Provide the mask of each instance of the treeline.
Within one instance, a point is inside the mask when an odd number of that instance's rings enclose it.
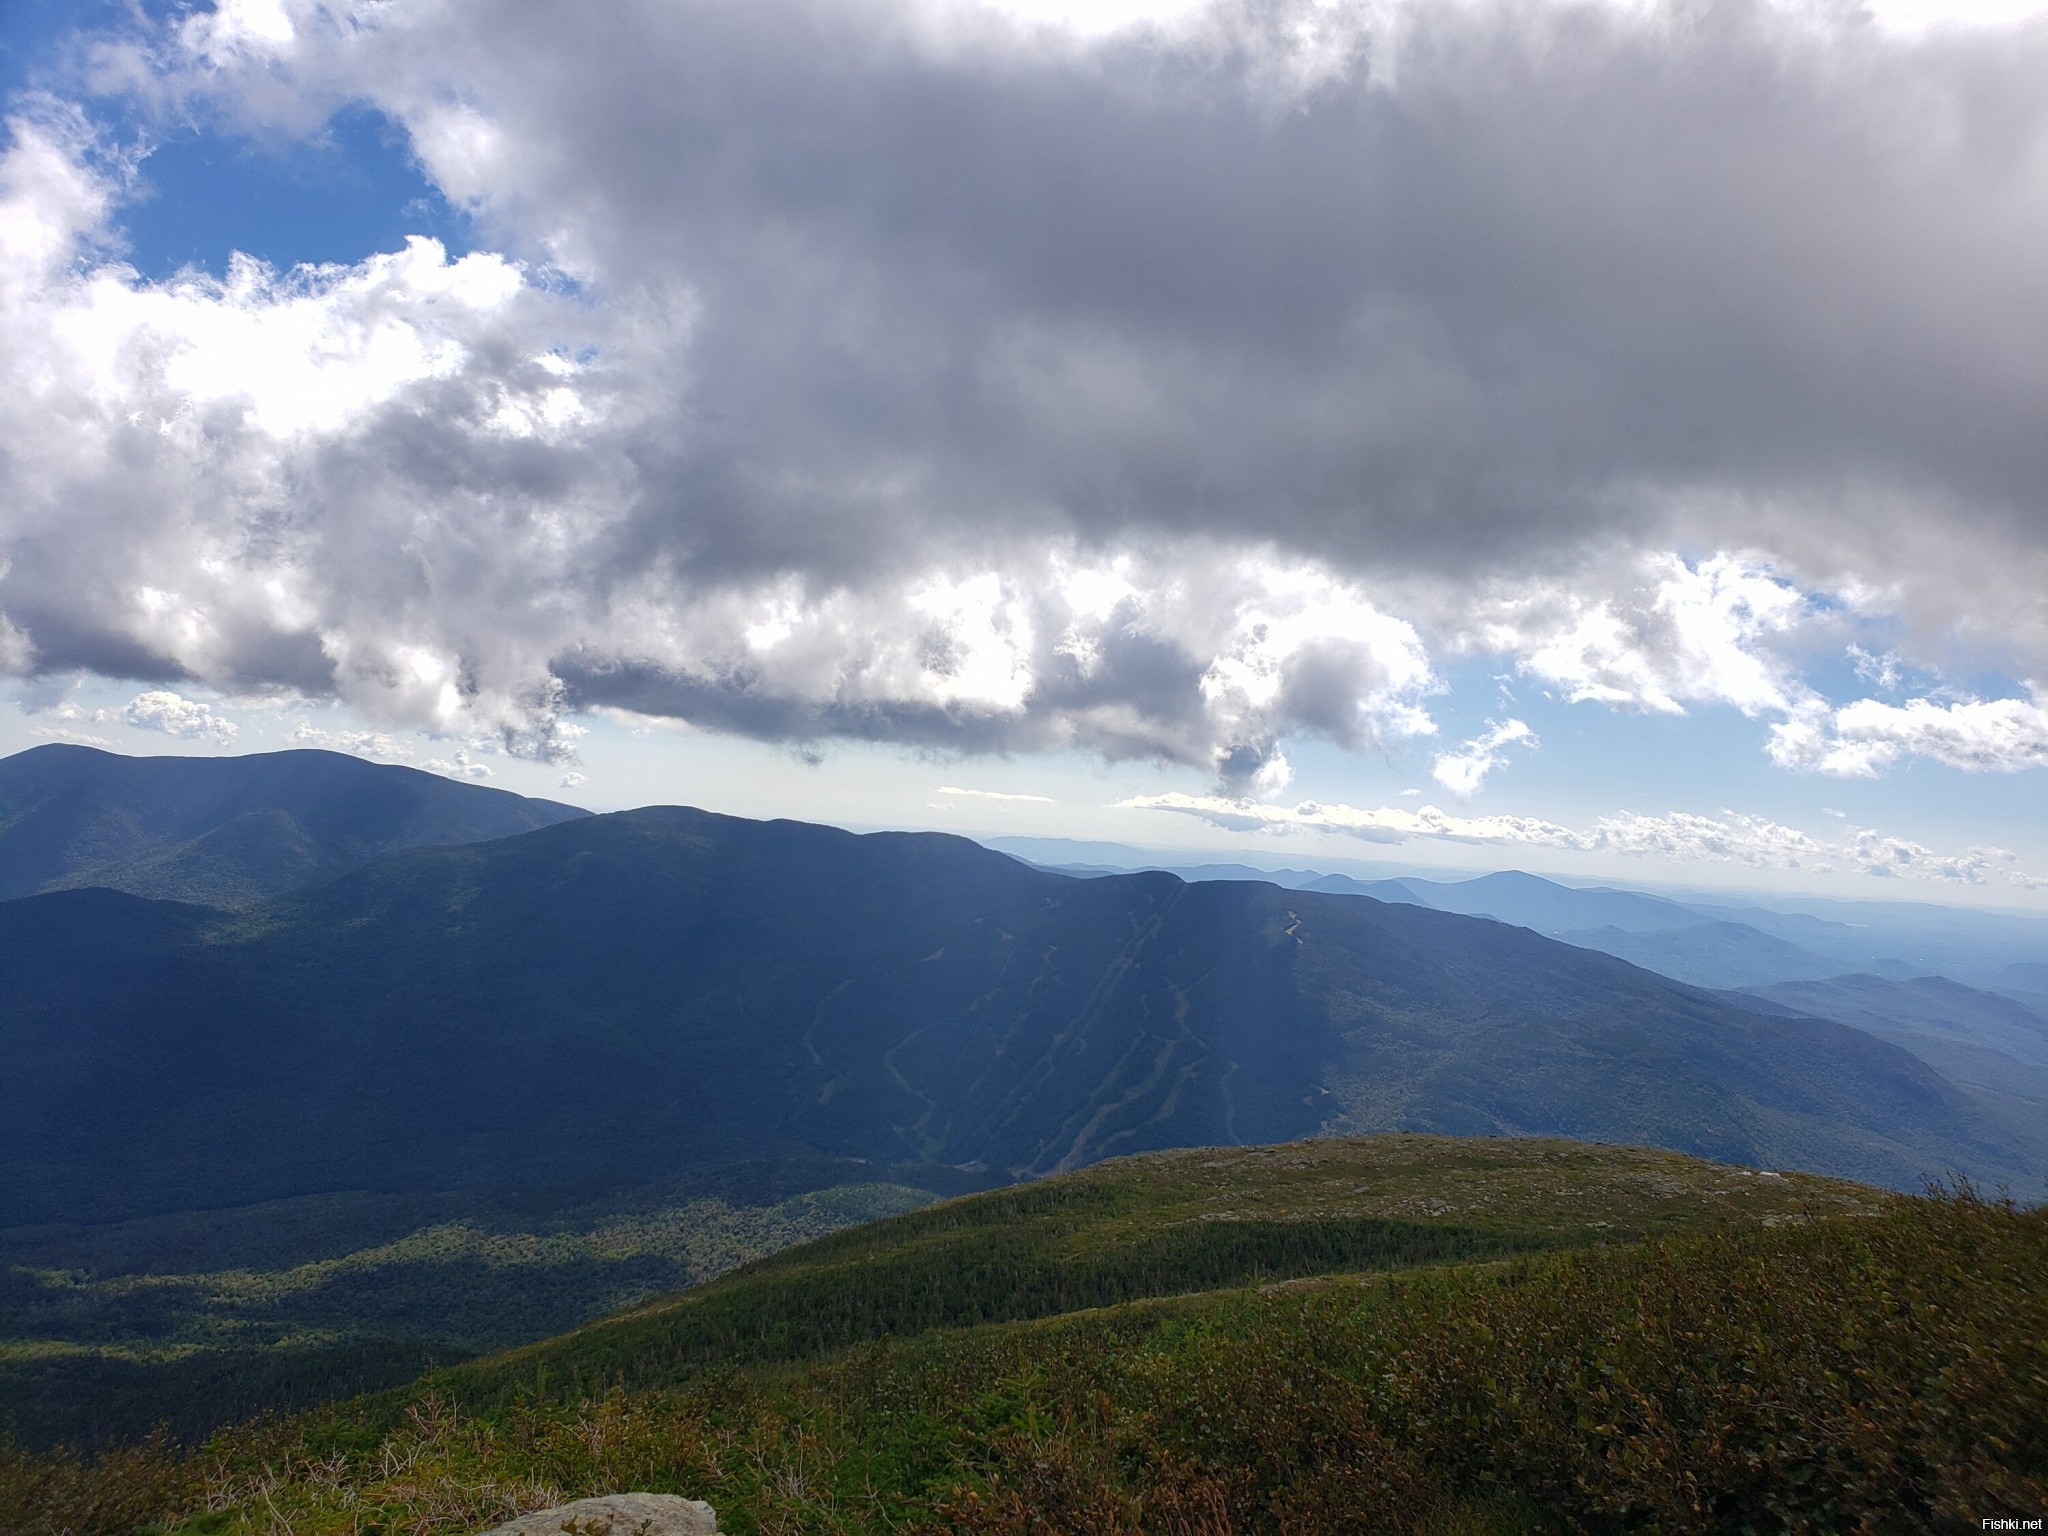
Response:
[[[604,1322],[524,1354],[481,1362],[450,1380],[463,1393],[536,1391],[575,1395],[612,1386],[672,1385],[703,1369],[804,1359],[875,1338],[1043,1317],[1124,1302],[1337,1272],[1391,1270],[1532,1251],[1555,1245],[1551,1236],[1382,1219],[1196,1221],[1127,1236],[1022,1219],[1030,1213],[1098,1210],[1101,1200],[1070,1187],[1045,1186],[981,1197],[970,1207],[940,1207],[831,1239],[696,1291],[663,1308]]]
[[[196,1351],[176,1358],[139,1360],[103,1353],[53,1353],[13,1359],[0,1366],[0,1434],[32,1450],[68,1444],[93,1453],[110,1444],[142,1440],[159,1430],[180,1444],[196,1445],[219,1428],[264,1413],[288,1413],[318,1404],[401,1386],[429,1370],[466,1360],[471,1351],[419,1339],[369,1339],[314,1346]]]

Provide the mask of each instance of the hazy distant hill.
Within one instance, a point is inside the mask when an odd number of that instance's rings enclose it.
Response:
[[[1337,874],[1315,881],[1307,889],[1360,895],[1493,919],[1531,929],[1569,944],[1606,953],[1689,984],[1717,988],[1733,988],[1840,974],[1843,964],[1742,922],[1703,921],[1701,912],[1685,904],[1627,890],[1570,887],[1516,870],[1445,883],[1411,877],[1365,882]]]
[[[221,758],[131,758],[80,746],[51,744],[0,759],[0,900],[56,889],[100,886],[163,899],[230,907],[333,878],[387,851],[420,845],[469,843],[512,835],[589,814],[577,808],[325,751],[304,750]]]
[[[1794,982],[1749,990],[1755,995],[1809,1014],[1851,1024],[1912,1051],[1956,1082],[2048,1103],[2048,1016],[2016,999],[1931,976],[1902,981],[1867,975],[1849,975],[1816,982]]]
[[[1439,910],[1493,918],[1546,933],[1612,927],[1631,932],[1653,932],[1697,925],[1700,916],[1685,906],[1655,897],[1616,889],[1571,887],[1519,871],[1505,871],[1455,882],[1437,881],[1405,876],[1395,880],[1362,882],[1340,875],[1328,876],[1310,889],[1371,895],[1390,900],[1402,900]]]
[[[1187,884],[1165,873],[1070,880],[940,834],[854,835],[793,822],[755,823],[671,807],[581,819],[487,844],[410,850],[236,917],[94,889],[48,894],[0,905],[0,1223],[130,1215],[346,1188],[636,1181],[728,1160],[806,1151],[1037,1174],[1154,1146],[1282,1140],[1326,1129],[1568,1134],[1911,1183],[1950,1164],[1998,1174],[2030,1164],[2025,1148],[1980,1136],[1970,1101],[1909,1053],[1837,1023],[1756,1015],[1653,974],[1495,922],[1250,883]]]
[[[1612,926],[1586,931],[1563,931],[1552,935],[1564,942],[1600,951],[1691,984],[1711,988],[1754,988],[1780,982],[1822,979],[1840,973],[1841,962],[1798,947],[1743,923],[1719,922],[1648,933],[1631,933]]]

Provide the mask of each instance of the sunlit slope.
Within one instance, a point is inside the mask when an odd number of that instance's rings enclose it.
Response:
[[[1882,1195],[1866,1185],[1734,1168],[1663,1151],[1542,1139],[1469,1139],[1392,1135],[1321,1139],[1278,1146],[1164,1152],[1126,1158],[1019,1187],[959,1198],[796,1246],[715,1281],[547,1341],[460,1368],[439,1380],[463,1396],[515,1388],[573,1391],[675,1384],[702,1370],[809,1358],[862,1340],[1051,1315],[1124,1302],[1318,1275],[1401,1270],[1669,1234],[1874,1212]]]
[[[33,1536],[124,1536],[151,1524],[183,1536],[488,1528],[511,1512],[629,1487],[709,1499],[723,1529],[846,1536],[1146,1536],[1358,1531],[1505,1536],[1557,1531],[1976,1530],[1984,1510],[2037,1509],[2048,1496],[2047,1214],[1961,1198],[1920,1199],[1621,1148],[1404,1137],[1142,1157],[939,1207],[813,1244],[691,1293],[497,1360],[428,1375],[407,1390],[241,1427],[188,1454],[158,1444],[98,1461],[0,1452],[0,1525]],[[1360,1237],[1351,1252],[1288,1264],[1271,1230],[1295,1228],[1296,1250]],[[835,1324],[799,1338],[783,1324],[822,1303]],[[1235,1244],[1242,1285],[1200,1291]],[[1430,1262],[1427,1244],[1471,1249],[1465,1262]],[[1089,1292],[1139,1298],[1090,1307]],[[956,1271],[986,1283],[948,1289]]]

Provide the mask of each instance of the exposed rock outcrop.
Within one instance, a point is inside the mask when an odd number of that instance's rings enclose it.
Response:
[[[715,1536],[717,1529],[714,1510],[708,1503],[668,1494],[632,1492],[583,1499],[547,1510],[530,1513],[481,1534],[485,1536],[613,1536]]]

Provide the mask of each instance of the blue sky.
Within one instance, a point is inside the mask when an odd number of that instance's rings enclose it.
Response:
[[[0,209],[23,272],[0,302],[13,367],[0,478],[0,750],[71,739],[136,753],[331,746],[598,807],[680,800],[745,814],[1082,838],[2048,909],[2048,536],[2040,488],[2042,360],[2008,344],[2048,322],[2048,286],[1995,237],[2048,212],[2013,157],[1965,135],[1903,169],[1890,108],[1903,77],[2021,142],[2048,143],[2048,108],[2022,84],[2048,33],[2025,9],[1886,7],[1859,31],[1820,11],[1761,8],[1734,43],[1703,41],[1656,8],[1602,12],[1644,63],[1562,58],[1537,9],[1497,44],[1571,76],[1502,104],[1503,85],[1400,50],[1426,29],[1512,25],[1444,11],[1233,12],[1142,6],[1068,27],[1059,5],[882,7],[620,8],[609,26],[562,30],[519,11],[429,3],[78,8],[25,0],[0,18],[0,76],[11,114]],[[1732,193],[1757,147],[1724,112],[1759,59],[1826,84],[1779,106],[1772,169],[1799,198]],[[1637,161],[1586,168],[1585,147],[1618,112],[1642,122]],[[1933,226],[1944,233],[1899,260],[1872,232]],[[1670,105],[1653,79],[1688,67],[1701,100]],[[1376,169],[1374,205],[1332,169],[1351,155]]]

